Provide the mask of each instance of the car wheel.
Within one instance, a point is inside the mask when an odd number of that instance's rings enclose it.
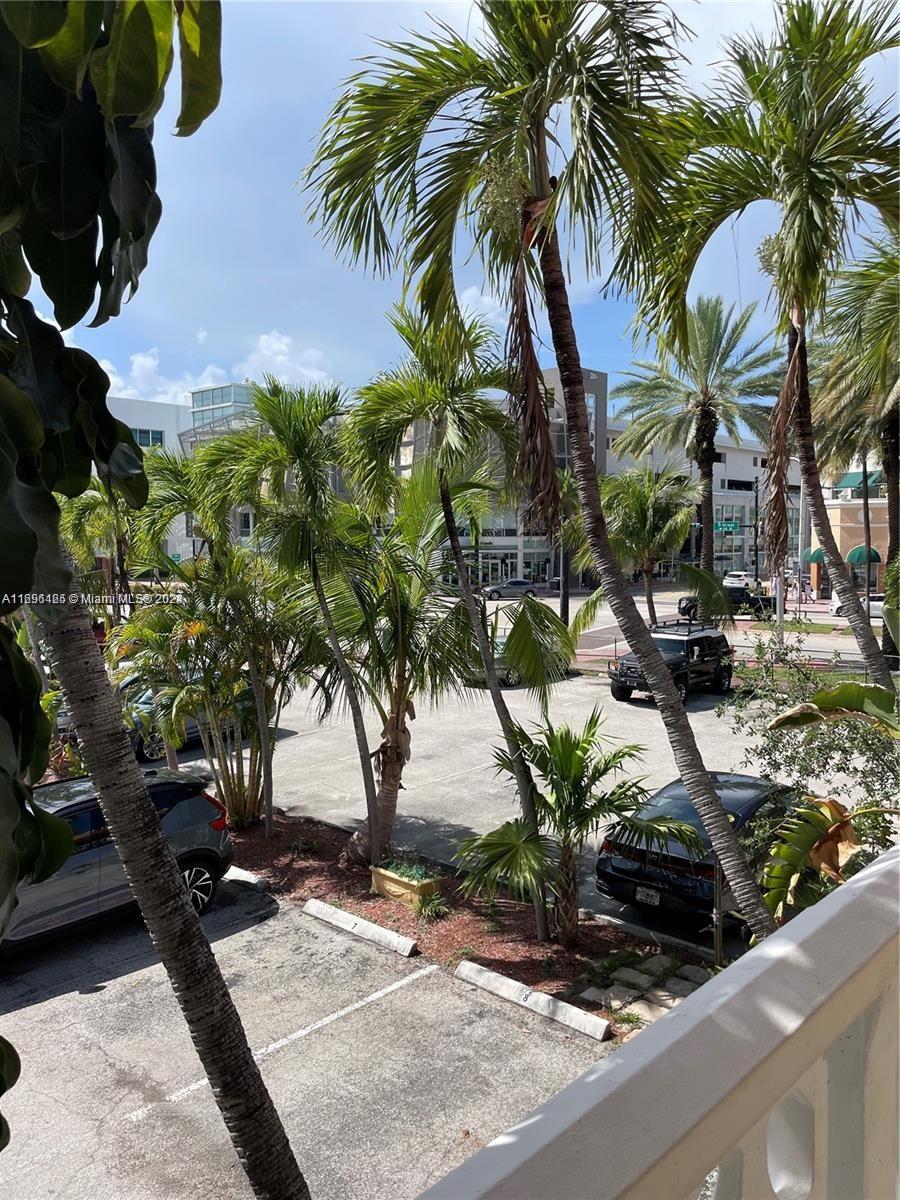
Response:
[[[500,592],[496,590],[493,590],[488,593],[487,598],[491,600],[500,600]]]
[[[839,604],[833,611],[833,615],[838,617],[843,616],[843,606]]]
[[[712,690],[717,693],[724,694],[731,689],[732,671],[726,667],[720,666],[717,670],[713,678],[712,685]]]
[[[681,678],[674,681],[676,690],[682,705],[686,704],[687,699],[689,692],[688,680]]]
[[[138,736],[136,744],[136,755],[141,761],[154,762],[165,758],[166,751],[164,738],[159,731],[154,730],[147,734]]]
[[[193,906],[198,915],[202,915],[209,907],[215,895],[218,883],[218,877],[204,860],[183,860],[180,864],[183,879]]]
[[[511,687],[517,687],[521,681],[521,674],[515,668],[507,668],[503,676],[503,681],[506,686]]]
[[[611,686],[611,694],[613,698],[618,701],[629,701],[632,694],[632,689],[619,684],[613,683]]]
[[[534,598],[536,594],[534,590],[530,589],[525,592],[525,595],[528,597]]]

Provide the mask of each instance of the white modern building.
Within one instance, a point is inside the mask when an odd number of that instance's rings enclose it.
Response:
[[[723,437],[716,440],[713,481],[714,521],[720,528],[714,535],[714,558],[716,573],[723,574],[730,570],[754,570],[758,561],[758,577],[764,580],[769,570],[765,548],[765,512],[767,493],[767,448],[750,437],[738,444],[731,438]],[[803,503],[799,463],[796,458],[790,458],[788,479],[789,521],[788,565],[798,571],[801,548],[801,515],[807,531],[803,546],[809,546],[809,516]],[[615,444],[627,424],[613,415],[607,423],[605,439],[607,473],[615,474],[635,464],[631,455],[616,455]],[[697,469],[684,453],[655,447],[643,460],[658,467],[670,463],[682,468],[687,474],[696,476]],[[699,557],[699,532],[695,531],[694,545],[684,557],[695,559]]]

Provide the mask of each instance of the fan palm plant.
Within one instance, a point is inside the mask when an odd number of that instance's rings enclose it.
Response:
[[[581,731],[546,721],[533,737],[520,726],[514,725],[515,746],[544,785],[536,794],[538,831],[530,829],[520,820],[508,822],[496,830],[461,841],[457,857],[470,873],[464,887],[468,894],[481,890],[490,895],[501,885],[520,893],[531,892],[543,882],[555,895],[559,942],[568,948],[578,943],[578,858],[587,840],[606,824],[617,823],[622,836],[644,844],[664,846],[669,838],[681,839],[688,848],[700,849],[699,835],[689,827],[668,818],[641,819],[637,814],[648,796],[640,779],[621,777],[626,768],[640,758],[641,749],[633,744],[602,749],[600,710],[594,708]],[[512,774],[514,765],[506,749],[494,753],[499,769]]]
[[[769,460],[770,491],[767,538],[773,563],[783,563],[787,547],[786,482],[789,426],[793,430],[812,519],[833,582],[872,677],[885,687],[893,687],[887,666],[838,549],[824,502],[812,429],[807,348],[807,331],[823,308],[828,281],[846,250],[848,236],[861,206],[867,205],[893,230],[898,222],[898,172],[895,115],[874,104],[862,71],[869,58],[899,45],[900,28],[895,5],[883,0],[863,8],[853,0],[787,0],[778,10],[776,31],[770,42],[754,34],[730,40],[725,71],[716,97],[688,105],[671,123],[684,139],[685,163],[666,191],[665,237],[659,237],[643,271],[641,310],[655,326],[687,342],[687,290],[697,259],[716,229],[755,201],[773,201],[779,209],[779,231],[761,246],[761,265],[772,278],[780,331],[787,334],[788,368],[773,413]]]
[[[602,231],[616,234],[628,221],[633,245],[646,246],[659,208],[656,183],[667,170],[666,145],[653,104],[667,96],[674,80],[673,24],[667,9],[651,0],[591,4],[581,0],[479,0],[486,32],[475,45],[444,25],[403,43],[387,43],[385,57],[368,58],[362,71],[350,79],[327,123],[307,178],[313,212],[337,251],[389,273],[402,261],[417,279],[425,312],[437,319],[454,308],[453,250],[459,223],[467,223],[484,254],[490,282],[511,296],[510,347],[515,355],[532,490],[551,526],[558,512],[554,455],[528,320],[527,279],[537,275],[542,286],[562,387],[573,467],[591,550],[611,608],[652,689],[682,775],[746,917],[761,938],[775,927],[707,771],[676,689],[633,601],[608,539],[590,438],[582,372],[557,229],[558,217],[578,236],[589,271],[599,271]],[[557,137],[556,120],[568,116],[570,139]],[[551,174],[551,148],[560,161],[559,175]]]
[[[666,449],[682,448],[698,469],[701,486],[701,568],[713,573],[713,470],[716,439],[722,430],[739,445],[745,425],[761,441],[768,441],[770,408],[758,401],[778,395],[780,380],[774,369],[778,353],[762,339],[745,340],[756,308],[751,304],[735,316],[734,307],[726,308],[722,297],[700,297],[687,313],[687,343],[661,344],[661,355],[656,361],[641,361],[610,394],[612,399],[625,398],[628,402],[619,415],[630,420],[629,426],[616,438],[616,452],[642,456],[657,445]]]

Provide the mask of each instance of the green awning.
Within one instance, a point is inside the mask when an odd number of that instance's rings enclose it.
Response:
[[[814,549],[806,548],[802,554],[802,561],[805,563],[812,563],[822,565],[825,563],[825,556],[823,547],[819,546]]]
[[[859,545],[850,550],[847,556],[847,563],[854,565],[864,565],[867,560],[867,553],[865,545]],[[868,554],[868,561],[877,563],[882,561],[880,554],[875,547],[870,547]]]
[[[862,487],[863,474],[862,471],[852,471],[844,474],[836,483],[832,485],[836,490],[851,489],[858,489]],[[879,470],[868,472],[868,485],[870,488],[880,484],[882,472]]]

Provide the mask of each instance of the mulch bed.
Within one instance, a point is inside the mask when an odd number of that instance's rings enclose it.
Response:
[[[273,894],[300,904],[313,897],[340,907],[377,924],[416,939],[422,955],[452,970],[465,957],[542,991],[558,996],[596,1013],[604,1011],[579,1000],[577,994],[595,980],[589,977],[592,966],[610,956],[654,948],[599,922],[585,921],[580,924],[578,949],[571,951],[535,940],[533,909],[519,902],[498,898],[492,903],[462,898],[456,880],[447,879],[441,889],[452,909],[445,918],[426,922],[403,903],[373,895],[369,869],[340,859],[350,835],[346,832],[310,819],[276,816],[273,839],[267,840],[260,825],[232,833],[236,864],[265,878]],[[615,1022],[615,1014],[602,1014]]]

